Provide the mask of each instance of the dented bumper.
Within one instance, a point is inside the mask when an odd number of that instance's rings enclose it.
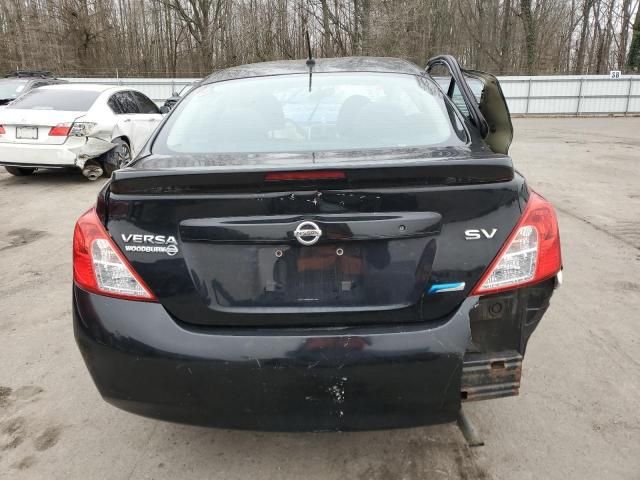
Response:
[[[91,294],[74,287],[74,326],[76,339],[92,377],[105,400],[127,411],[166,420],[228,428],[281,431],[365,430],[424,425],[454,421],[459,411],[463,357],[470,338],[469,313],[478,300],[468,298],[454,314],[442,321],[410,326],[382,326],[293,330],[285,329],[234,329],[189,327],[175,321],[160,304],[120,300]]]
[[[524,353],[529,339],[549,305],[556,281],[551,279],[536,285],[495,295],[467,298],[454,313],[443,319],[416,325],[387,325],[307,329],[189,326],[175,320],[161,304],[122,300],[91,294],[74,287],[74,328],[77,342],[94,381],[105,400],[127,411],[166,420],[228,428],[281,431],[364,430],[417,426],[454,421],[459,412],[461,401],[482,400],[518,394]]]
[[[87,160],[100,156],[116,146],[110,141],[94,137],[69,137],[64,144],[58,145],[27,144],[21,143],[0,143],[0,165],[7,166],[46,168],[67,167],[75,167],[82,168]]]

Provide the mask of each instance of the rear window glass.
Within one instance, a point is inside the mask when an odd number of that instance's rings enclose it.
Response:
[[[18,109],[44,110],[83,111],[87,111],[98,97],[100,92],[82,90],[56,89],[39,88],[41,89],[31,90],[16,100],[11,104],[11,108]]]
[[[485,85],[478,79],[465,75],[465,79],[467,84],[470,88],[478,104],[481,100],[482,93]],[[469,111],[467,107],[457,84],[455,84],[452,96],[451,98],[453,102],[465,116],[469,117]],[[440,86],[445,92],[448,92],[450,86],[451,78],[450,76],[446,77],[432,77]]]
[[[160,132],[153,146],[153,151],[160,154],[183,153],[266,153],[360,149],[448,145],[457,145],[467,140],[463,128],[435,84],[425,78],[411,75],[367,73],[326,73],[313,75],[310,88],[308,75],[287,75],[235,80],[200,86],[180,103]]]

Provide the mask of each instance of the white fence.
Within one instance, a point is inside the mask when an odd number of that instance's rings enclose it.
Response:
[[[500,77],[500,81],[509,105],[511,113],[515,115],[573,115],[640,114],[640,75],[632,76],[623,76],[618,79],[611,79],[607,76],[516,76]],[[122,85],[139,89],[155,101],[160,103],[184,86],[198,79],[192,78],[160,79],[155,78],[67,78],[74,82]]]
[[[512,114],[529,115],[591,115],[614,114],[640,114],[640,76],[623,76],[618,79],[611,79],[607,76],[590,76],[542,76],[520,77],[503,77],[499,79]]]

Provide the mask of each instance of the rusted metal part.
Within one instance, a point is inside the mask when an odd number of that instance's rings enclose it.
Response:
[[[486,354],[465,354],[461,383],[461,397],[463,401],[481,400],[518,395],[520,383],[522,364],[522,355],[515,351],[507,351],[503,352],[494,352]]]

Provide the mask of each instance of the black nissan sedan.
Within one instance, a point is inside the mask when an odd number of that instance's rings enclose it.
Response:
[[[97,204],[77,221],[73,242],[73,309],[75,336],[91,376],[106,401],[129,412],[165,420],[228,428],[280,431],[372,430],[433,424],[456,420],[462,402],[517,395],[526,344],[548,307],[554,288],[560,283],[562,264],[557,220],[552,205],[529,187],[507,154],[514,130],[499,82],[491,74],[462,69],[451,56],[434,57],[424,69],[403,60],[371,57],[272,62],[240,66],[214,73],[186,95],[167,116],[134,161],[116,172],[98,196]]]

